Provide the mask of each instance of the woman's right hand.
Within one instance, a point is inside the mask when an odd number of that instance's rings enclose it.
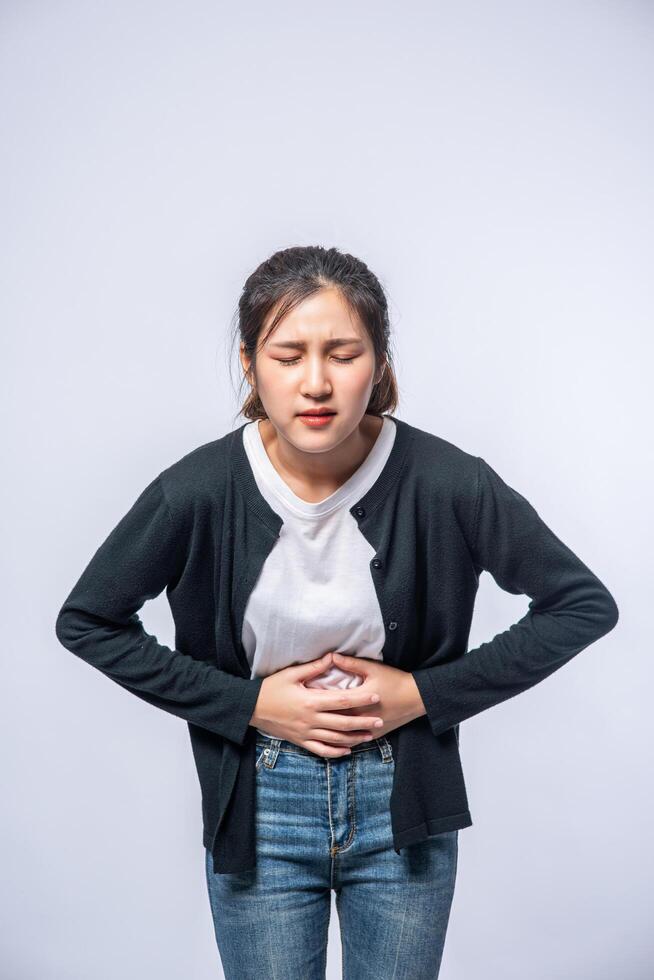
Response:
[[[250,724],[278,738],[287,740],[323,757],[332,758],[349,754],[350,747],[375,737],[375,728],[383,726],[383,719],[379,715],[341,714],[340,711],[355,707],[364,707],[374,703],[380,699],[365,682],[357,687],[341,690],[330,690],[305,687],[304,682],[321,674],[332,664],[331,652],[323,657],[307,663],[284,668],[264,678]],[[376,726],[378,720],[382,725]]]

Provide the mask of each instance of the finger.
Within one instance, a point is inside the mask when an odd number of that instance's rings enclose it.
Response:
[[[317,710],[335,710],[368,705],[379,702],[380,698],[379,694],[364,684],[355,688],[326,690],[327,689],[318,689],[313,702]]]
[[[362,658],[340,654],[341,653],[333,652],[333,664],[354,673],[366,676],[369,671],[369,667]]]
[[[333,713],[317,712],[315,715],[315,725],[320,726],[335,732],[351,732],[359,730],[369,731],[373,732],[383,726],[383,719],[378,716],[350,715],[344,715]]]
[[[323,757],[334,758],[350,754],[352,750],[348,747],[338,747],[330,745],[320,741],[312,740],[308,740],[303,743],[305,747],[315,754]]]
[[[317,660],[308,662],[304,664],[294,665],[291,669],[294,679],[299,681],[316,676],[325,671],[331,664],[332,653],[329,652]]]
[[[353,746],[377,737],[369,730],[360,729],[348,732],[339,733],[333,730],[327,729],[316,728],[312,730],[312,737],[319,739],[324,742],[340,746]]]

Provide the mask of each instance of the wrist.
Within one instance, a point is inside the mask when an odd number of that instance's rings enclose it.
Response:
[[[411,672],[407,672],[405,685],[406,687],[406,695],[410,713],[413,720],[427,714],[425,706],[415,679]]]
[[[260,682],[258,686],[259,688],[256,700],[254,704],[251,716],[249,721],[249,725],[255,727],[260,727],[262,723],[261,712],[263,697],[263,688],[266,678],[261,678],[257,678]]]

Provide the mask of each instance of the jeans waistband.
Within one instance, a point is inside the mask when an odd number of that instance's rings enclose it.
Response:
[[[277,752],[285,752],[302,755],[325,761],[336,761],[349,758],[349,755],[334,757],[325,757],[311,751],[288,740],[277,738],[266,733],[256,727],[256,744],[266,746]],[[392,747],[385,735],[377,738],[351,746],[351,754],[377,749],[380,753],[384,761],[393,761]]]

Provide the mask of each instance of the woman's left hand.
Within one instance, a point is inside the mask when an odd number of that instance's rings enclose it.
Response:
[[[380,700],[374,707],[374,713],[384,719],[384,726],[374,730],[375,737],[379,737],[425,714],[425,708],[412,674],[380,661],[332,652],[332,663],[343,670],[360,675],[373,692],[379,694]],[[341,713],[352,714],[370,714],[370,708],[366,706],[362,708],[340,709]]]

